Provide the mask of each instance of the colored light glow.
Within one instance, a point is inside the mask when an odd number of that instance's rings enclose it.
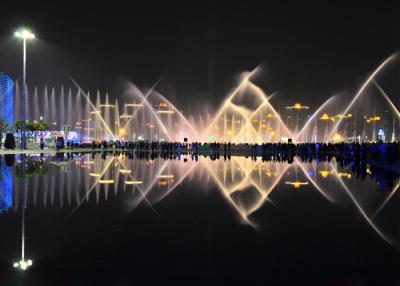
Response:
[[[119,133],[120,136],[122,136],[126,134],[126,130],[124,128],[120,128]]]
[[[130,181],[125,181],[125,184],[130,185],[138,185],[143,183],[143,181],[137,181],[134,180]]]
[[[347,177],[345,178],[351,179],[352,175],[351,173],[341,172],[339,172],[338,175],[340,177]]]
[[[123,174],[130,174],[131,172],[131,170],[125,169],[120,169],[119,172]]]
[[[174,175],[173,175],[161,174],[163,175],[159,175],[159,178],[174,178]]]
[[[304,182],[296,181],[292,182],[286,181],[288,182],[284,182],[286,183],[284,184],[291,185],[295,188],[299,188],[304,185],[308,185],[308,182]]]
[[[319,173],[323,178],[327,178],[329,176],[327,175],[332,175],[333,173],[333,171],[321,170],[323,171],[319,171]]]
[[[327,113],[324,113],[319,119],[321,120],[332,121],[334,122],[335,121],[334,117],[330,117]]]
[[[114,180],[110,179],[108,180],[99,180],[98,182],[101,184],[110,184],[114,183]]]
[[[296,103],[292,106],[285,107],[288,109],[294,109],[298,110],[303,109],[309,109],[309,108],[308,106],[304,106],[300,104],[302,103]]]
[[[108,104],[100,104],[99,107],[110,108],[114,108],[115,106],[116,105]]]
[[[91,111],[90,114],[100,114],[100,111],[96,111],[98,110],[94,111]]]
[[[173,114],[176,113],[172,110],[158,110],[157,113],[160,114]]]
[[[90,176],[95,177],[99,177],[102,175],[99,173],[89,173]]]
[[[336,134],[333,136],[333,140],[336,141],[341,141],[342,140],[342,136],[340,134]]]
[[[167,186],[168,182],[166,181],[160,181],[159,184],[159,186]]]
[[[275,172],[266,172],[266,175],[269,177],[276,177],[278,174]]]
[[[144,105],[140,104],[132,103],[134,104],[125,104],[126,107],[141,107]]]
[[[130,115],[124,114],[119,117],[122,119],[132,118],[132,115]]]

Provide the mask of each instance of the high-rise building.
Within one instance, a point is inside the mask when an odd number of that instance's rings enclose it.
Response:
[[[14,122],[14,83],[11,77],[0,71],[0,116],[4,121],[7,124],[13,124]]]

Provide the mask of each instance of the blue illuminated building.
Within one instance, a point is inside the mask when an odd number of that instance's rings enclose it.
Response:
[[[3,118],[4,122],[7,124],[13,124],[14,122],[14,84],[13,80],[9,76],[5,74],[0,71],[0,117]]]

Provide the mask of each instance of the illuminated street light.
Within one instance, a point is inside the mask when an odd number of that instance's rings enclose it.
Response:
[[[23,83],[22,92],[22,115],[21,136],[21,149],[26,149],[26,44],[27,40],[31,40],[35,38],[35,35],[28,29],[24,28],[20,28],[13,34],[17,38],[22,39],[23,43],[23,80],[22,85]]]

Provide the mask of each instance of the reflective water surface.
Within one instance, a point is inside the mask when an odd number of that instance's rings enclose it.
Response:
[[[255,160],[243,157],[222,157],[216,160],[202,157],[182,156],[178,158],[154,158],[148,154],[59,154],[55,156],[2,156],[0,178],[0,224],[2,231],[0,238],[0,285],[131,285],[136,282],[142,284],[218,284],[232,282],[279,285],[295,284],[342,285],[399,285],[399,176],[388,168],[378,169],[368,165],[332,160],[324,162],[304,162],[296,157],[293,163]]]

